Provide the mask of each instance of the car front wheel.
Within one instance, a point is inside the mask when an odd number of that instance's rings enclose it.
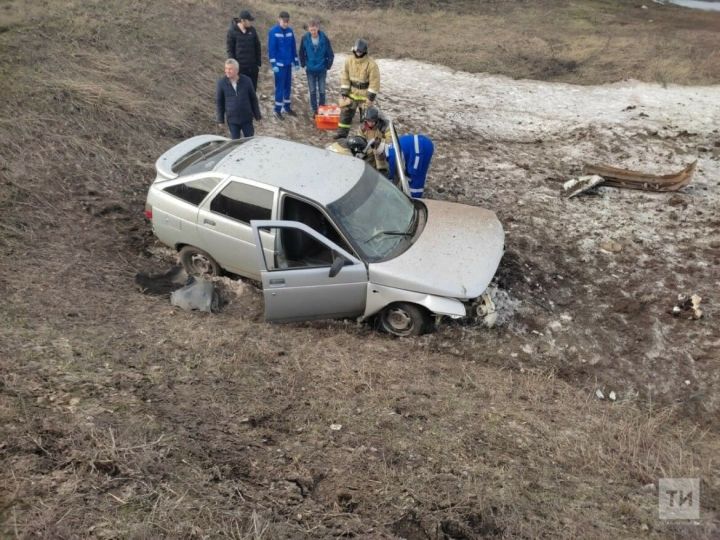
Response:
[[[179,259],[186,272],[190,275],[199,277],[220,276],[220,268],[217,262],[206,252],[193,246],[184,246],[179,253]]]
[[[423,307],[408,303],[395,303],[384,308],[380,314],[379,318],[382,329],[389,333],[400,337],[421,335],[429,329],[431,325],[431,318],[429,313]]]

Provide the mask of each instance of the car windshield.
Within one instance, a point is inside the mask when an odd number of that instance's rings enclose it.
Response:
[[[329,211],[335,220],[350,237],[364,259],[369,262],[375,262],[391,258],[409,247],[417,224],[416,210],[411,200],[383,176],[367,164],[364,173],[356,185],[342,197],[328,206]]]

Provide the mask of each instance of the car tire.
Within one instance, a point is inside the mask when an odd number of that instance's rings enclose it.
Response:
[[[426,309],[414,304],[408,303],[394,303],[384,308],[379,315],[379,320],[381,328],[385,331],[393,335],[401,337],[413,336],[417,336],[426,332],[431,326],[432,321],[429,313]]]
[[[186,272],[190,275],[198,277],[211,277],[220,275],[220,267],[216,261],[206,252],[193,246],[184,246],[179,253],[179,260]]]

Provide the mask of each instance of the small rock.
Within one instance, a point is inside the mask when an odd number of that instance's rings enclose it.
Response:
[[[597,389],[595,393],[595,394],[597,398],[602,400],[605,397],[603,393],[600,389]]]
[[[331,424],[330,427],[330,429],[334,431],[338,431],[342,429],[342,425],[340,424]]]
[[[621,244],[613,240],[607,240],[600,242],[600,249],[606,252],[611,253],[618,253],[622,251],[623,247]]]
[[[608,396],[611,401],[616,401],[616,399],[617,397],[615,392],[613,391],[611,391]]]

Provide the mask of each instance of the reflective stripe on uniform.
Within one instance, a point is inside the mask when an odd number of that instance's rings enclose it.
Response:
[[[413,165],[413,166],[416,171],[419,165],[420,158],[419,139],[418,135],[414,135],[413,138],[415,154],[416,154],[415,157]]]
[[[349,97],[354,100],[357,101],[366,101],[368,97],[364,96],[360,96],[355,94],[350,94]]]
[[[424,191],[424,189],[422,188],[416,189],[410,188],[410,191],[411,195],[422,195]]]
[[[339,128],[350,128],[351,126],[350,124],[346,124],[339,122],[338,125]]]

